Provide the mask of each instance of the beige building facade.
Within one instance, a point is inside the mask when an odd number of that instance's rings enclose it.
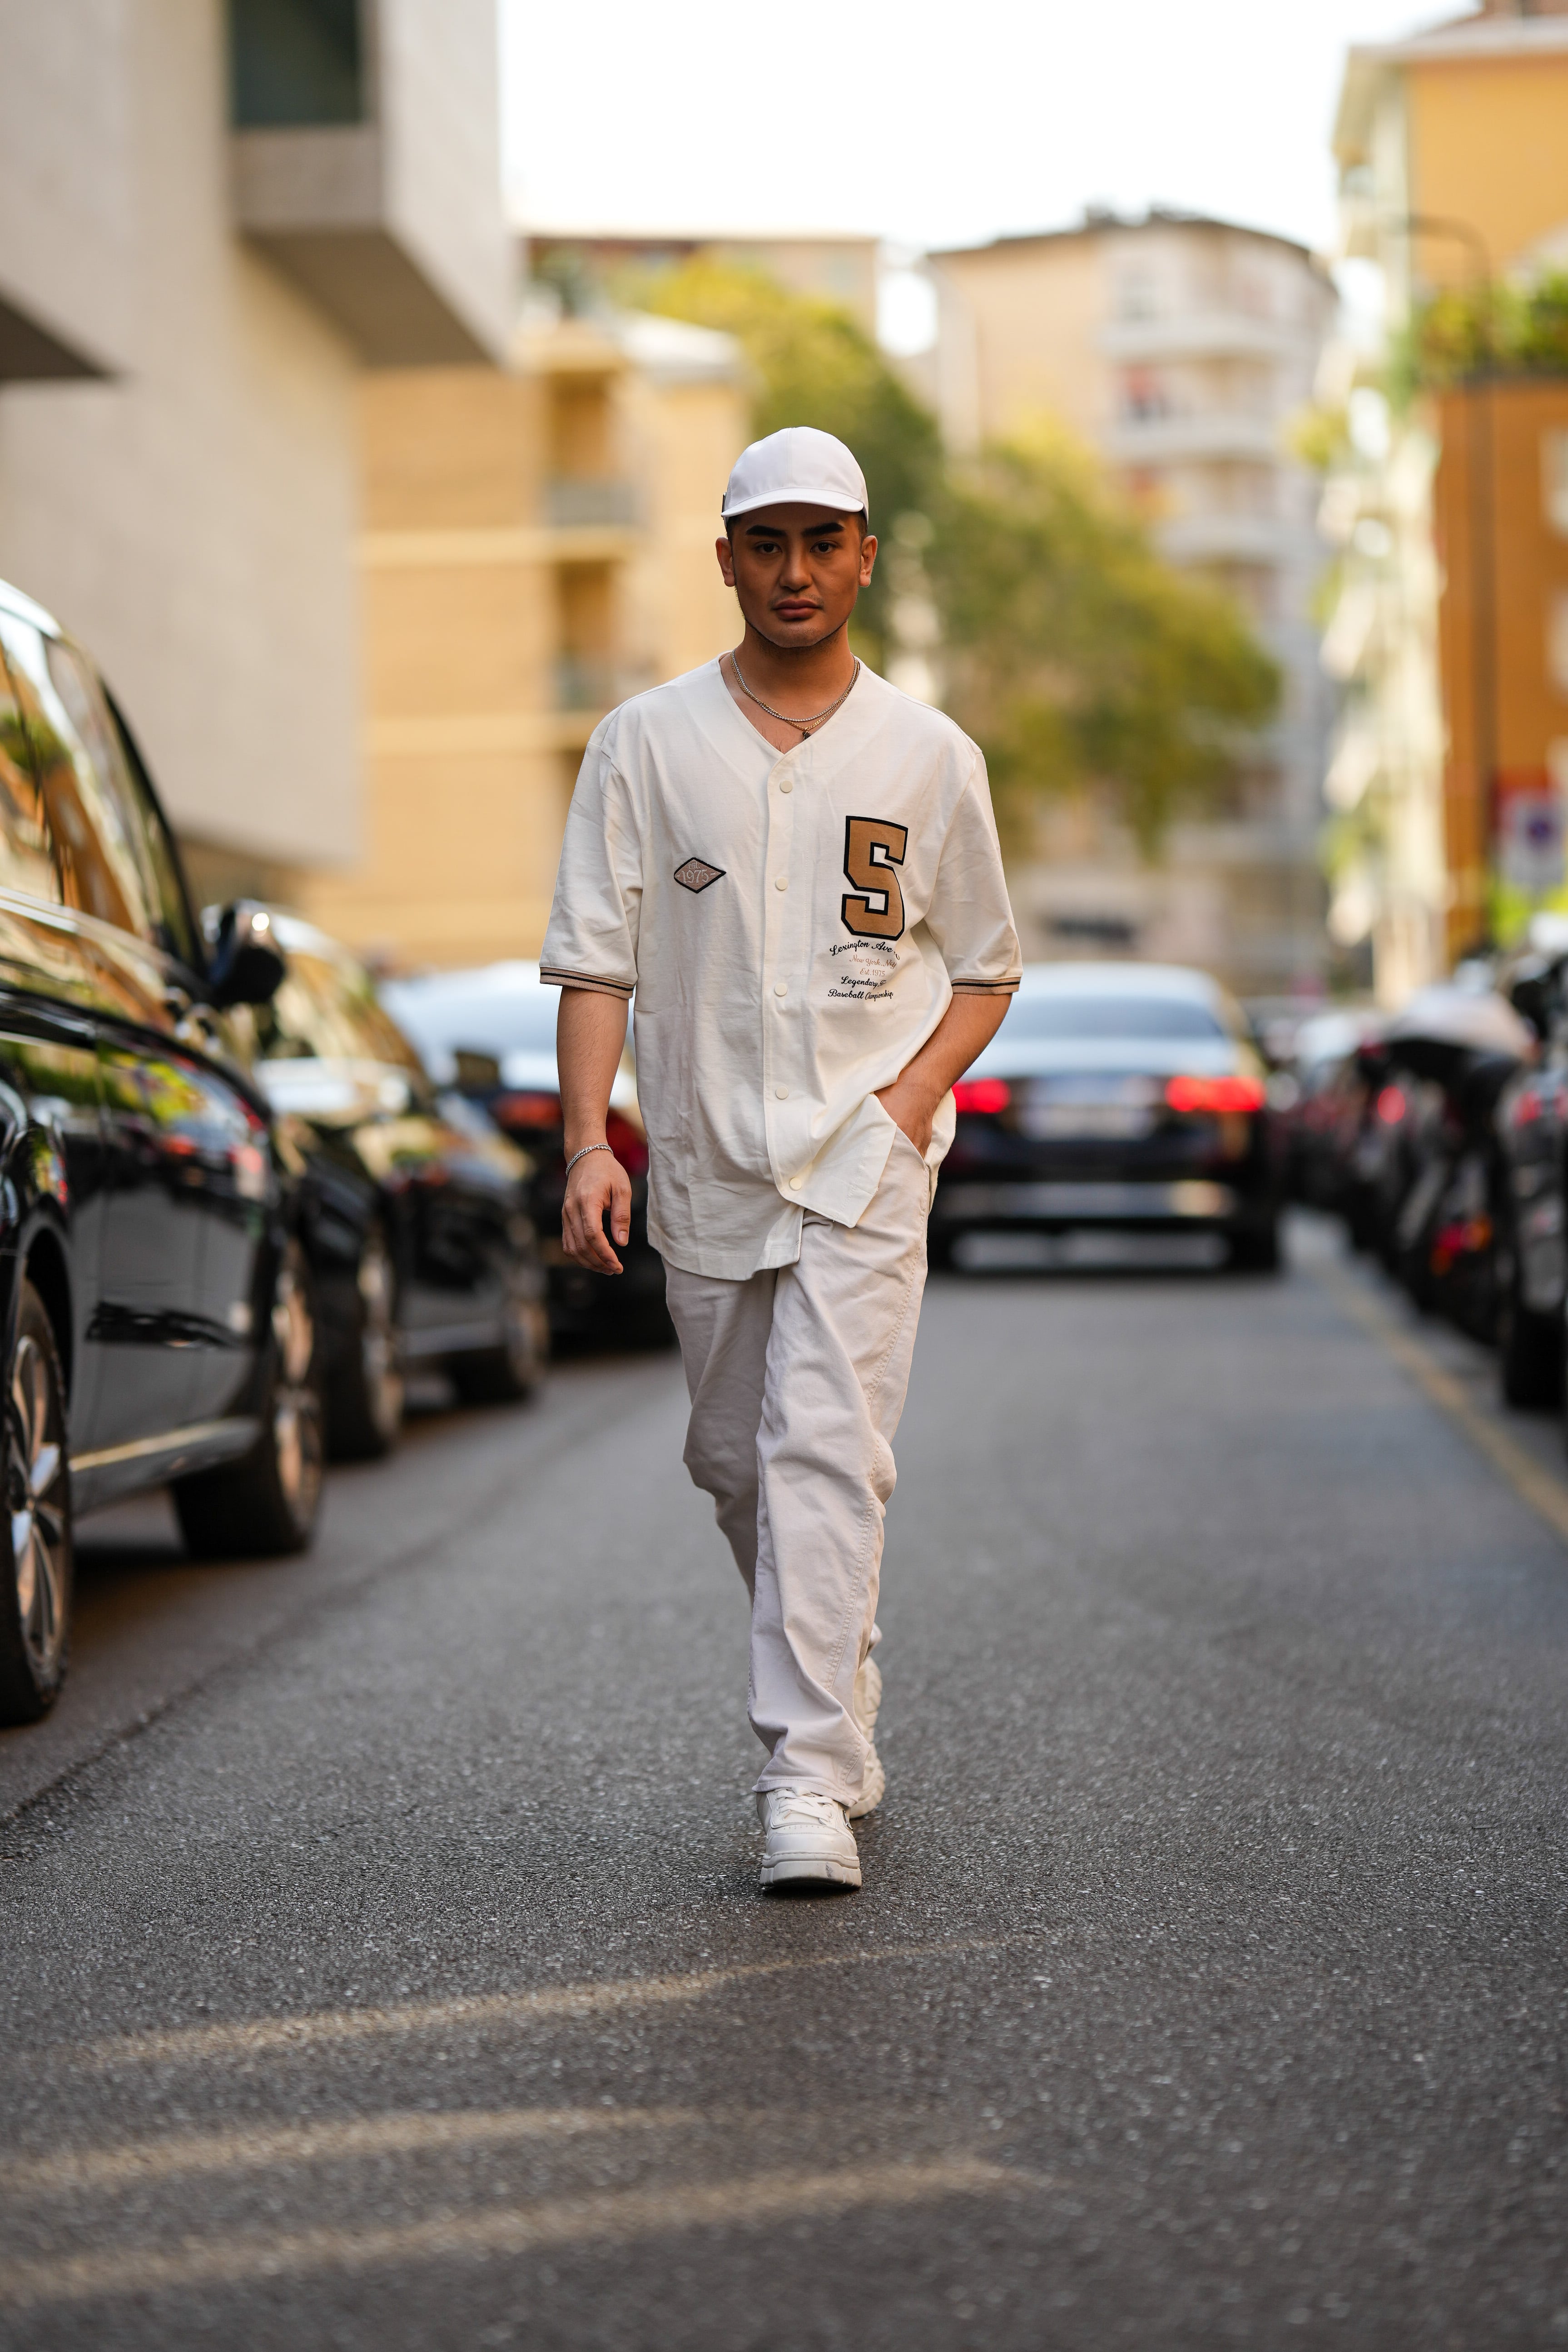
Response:
[[[0,571],[77,630],[100,660],[153,765],[205,895],[256,887],[289,896],[301,872],[353,859],[358,845],[360,386],[367,369],[445,358],[492,362],[510,331],[514,257],[500,206],[493,0],[444,0],[438,16],[416,0],[0,0]]]
[[[724,479],[745,435],[746,401],[738,351],[728,338],[653,317],[605,313],[595,319],[526,321],[502,369],[444,368],[386,372],[366,381],[361,401],[366,470],[362,567],[365,636],[366,773],[363,853],[348,873],[314,877],[306,895],[311,917],[379,962],[403,971],[536,954],[543,932],[570,793],[588,735],[605,711],[626,696],[714,656],[739,631],[713,553]]]
[[[1091,213],[1077,229],[930,256],[940,323],[928,375],[949,446],[962,455],[1049,415],[1098,451],[1127,488],[1170,561],[1217,579],[1237,595],[1285,675],[1284,712],[1251,765],[1242,796],[1223,820],[1178,825],[1158,866],[1147,867],[1092,808],[1055,812],[1045,817],[1040,862],[1016,877],[1020,910],[1037,956],[1113,949],[1204,963],[1249,994],[1315,983],[1322,965],[1322,887],[1317,866],[1323,765],[1332,704],[1320,668],[1311,604],[1323,561],[1314,525],[1315,480],[1287,446],[1287,423],[1308,404],[1335,304],[1331,281],[1314,256],[1289,241],[1223,222],[1157,211],[1138,221]]]

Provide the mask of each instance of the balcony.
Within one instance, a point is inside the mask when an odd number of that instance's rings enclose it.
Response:
[[[1167,519],[1156,524],[1156,535],[1162,552],[1175,564],[1229,563],[1270,566],[1284,562],[1291,552],[1289,529],[1277,516],[1220,510],[1191,513]]]
[[[494,98],[494,0],[445,0],[438,13],[383,0],[229,0],[231,60],[231,182],[237,226],[319,305],[372,367],[497,362],[510,331],[515,262],[500,196]]]
[[[637,487],[632,481],[615,478],[559,478],[546,484],[543,501],[544,521],[553,530],[635,530],[641,525],[640,504]]]
[[[1188,358],[1247,358],[1275,361],[1289,357],[1303,342],[1315,340],[1311,328],[1297,328],[1249,312],[1217,308],[1112,320],[1103,331],[1100,345],[1105,356],[1115,361],[1134,363]]]
[[[565,654],[558,658],[555,667],[555,708],[562,714],[596,718],[656,682],[650,670],[607,657]]]
[[[1278,419],[1267,414],[1219,409],[1183,414],[1155,414],[1115,418],[1105,436],[1105,452],[1116,465],[1142,467],[1187,460],[1237,460],[1279,464],[1283,459]]]

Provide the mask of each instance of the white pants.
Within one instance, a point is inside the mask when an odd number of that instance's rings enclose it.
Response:
[[[851,1704],[857,1672],[879,1635],[875,1622],[886,1507],[896,1481],[891,1443],[905,1400],[925,1275],[931,1171],[900,1131],[876,1196],[853,1229],[807,1213],[797,1263],[735,1282],[668,1268],[668,1300],[679,1334],[692,1408],[684,1459],[695,1484],[710,1494],[752,1599],[750,1721],[770,1755],[755,1788],[808,1790],[850,1804],[859,1796],[867,1748]]]

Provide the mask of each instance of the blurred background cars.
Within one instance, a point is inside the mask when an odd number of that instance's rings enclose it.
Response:
[[[144,765],[88,656],[37,604],[0,585],[0,1328],[8,1505],[0,1602],[0,1723],[33,1720],[54,1702],[68,1657],[75,1520],[140,1489],[169,1483],[186,1540],[205,1556],[299,1552],[311,1540],[321,1493],[321,1407],[312,1280],[296,1233],[297,1200],[289,1168],[274,1154],[267,1104],[234,1049],[238,1006],[264,1003],[283,975],[267,913],[247,905],[226,909],[208,946],[193,919],[178,856]]]
[[[286,973],[269,1003],[251,1014],[255,1076],[275,1116],[280,1146],[298,1171],[299,1227],[321,1301],[328,1443],[335,1458],[371,1458],[391,1448],[403,1419],[405,1374],[417,1370],[444,1370],[465,1402],[498,1402],[528,1396],[542,1380],[550,1346],[544,1273],[528,1202],[532,1162],[455,1088],[436,1088],[415,1046],[382,1003],[368,971],[345,948],[300,919],[273,910],[272,933],[286,960]]]
[[[384,983],[384,1002],[417,1045],[438,1080],[459,1088],[529,1153],[534,1168],[529,1200],[548,1274],[551,1322],[557,1338],[660,1347],[672,1343],[662,1260],[648,1240],[647,1227],[647,1143],[637,1097],[634,1063],[629,1045],[612,1091],[606,1139],[632,1181],[631,1231],[620,1278],[601,1277],[567,1263],[560,1240],[565,1168],[555,1036],[559,991],[541,984],[538,963],[510,961],[474,970],[448,971]]]
[[[1219,1236],[1234,1266],[1267,1272],[1278,1266],[1279,1192],[1266,1069],[1237,1003],[1207,975],[1178,966],[1098,962],[1030,965],[997,1035],[955,1089],[958,1133],[942,1171],[931,1220],[931,1263],[950,1265],[965,1236],[984,1232],[1060,1234],[1087,1228]]]

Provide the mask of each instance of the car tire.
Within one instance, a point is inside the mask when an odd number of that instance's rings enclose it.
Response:
[[[276,1277],[266,1358],[265,1388],[260,1411],[261,1433],[252,1451],[237,1462],[176,1481],[172,1491],[183,1534],[192,1553],[208,1559],[279,1557],[303,1552],[312,1540],[321,1496],[324,1418],[319,1367],[318,1327],[308,1265],[298,1242],[289,1243]]]
[[[1264,1223],[1236,1228],[1227,1239],[1226,1265],[1234,1271],[1254,1273],[1276,1273],[1280,1270],[1282,1260],[1279,1217],[1271,1213]]]
[[[510,1286],[502,1313],[503,1341],[499,1347],[465,1353],[449,1360],[447,1369],[459,1398],[465,1403],[480,1404],[521,1402],[535,1392],[544,1379],[550,1347],[550,1319],[541,1286],[523,1279]]]
[[[1507,1232],[1499,1232],[1496,1262],[1497,1286],[1496,1337],[1500,1394],[1507,1404],[1523,1409],[1551,1407],[1563,1401],[1564,1386],[1564,1331],[1562,1315],[1543,1315],[1530,1309],[1522,1299],[1517,1250]]]
[[[339,1360],[332,1367],[326,1384],[326,1425],[329,1453],[336,1460],[370,1460],[386,1456],[397,1441],[405,1413],[405,1385],[396,1318],[395,1272],[384,1232],[374,1224],[367,1232],[355,1273],[349,1328]]]
[[[0,1607],[0,1725],[35,1722],[48,1711],[59,1691],[68,1665],[74,1563],[65,1386],[52,1326],[39,1295],[24,1276],[6,1375],[5,1450],[7,1541]]]

